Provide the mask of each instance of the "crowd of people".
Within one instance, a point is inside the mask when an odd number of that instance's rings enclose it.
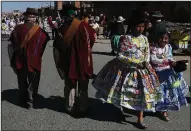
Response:
[[[23,13],[22,15],[18,16],[20,15],[12,16],[7,16],[5,15],[2,17],[2,21],[1,32],[3,38],[5,37],[9,37],[14,28],[18,25],[23,24],[24,24],[25,19],[24,18]],[[55,23],[56,26],[56,22],[57,22],[59,18],[57,16],[56,21],[52,21],[52,17],[50,15],[49,17],[47,16],[42,17],[38,16],[35,23],[37,24],[47,32],[51,32],[52,31],[54,35],[53,28]]]
[[[181,106],[187,106],[186,94],[189,92],[189,88],[183,77],[183,73],[186,69],[188,60],[176,61],[173,58],[171,45],[169,43],[169,37],[168,32],[161,20],[162,16],[159,12],[155,12],[151,28],[148,18],[148,13],[137,10],[133,12],[128,22],[128,28],[125,32],[123,22],[125,19],[121,16],[110,21],[107,28],[107,36],[111,38],[112,52],[116,57],[105,65],[100,71],[97,76],[94,76],[93,67],[92,49],[101,26],[105,28],[106,22],[105,16],[92,18],[90,15],[84,15],[83,19],[79,20],[76,16],[75,8],[70,5],[65,5],[64,10],[60,13],[62,20],[58,17],[57,24],[53,23],[50,16],[47,21],[54,31],[53,40],[53,50],[54,58],[57,70],[60,76],[65,83],[64,91],[65,103],[65,111],[74,116],[84,117],[89,113],[88,102],[88,89],[89,79],[93,79],[92,85],[96,90],[96,98],[108,103],[115,105],[121,109],[123,115],[123,108],[134,110],[138,112],[137,126],[142,129],[148,128],[143,122],[143,118],[144,112],[155,112],[167,122],[171,120],[167,112],[171,110],[175,111],[179,111]],[[10,58],[12,67],[15,71],[18,77],[19,97],[20,105],[28,109],[35,108],[36,98],[38,91],[38,87],[40,79],[42,58],[43,53],[50,38],[47,32],[40,27],[36,22],[37,12],[34,8],[27,8],[25,14],[25,22],[14,28],[10,38],[12,44],[8,47],[13,49],[13,54]],[[125,119],[122,114],[120,119]]]
[[[15,26],[19,24],[23,24],[24,22],[24,20],[23,19],[18,17],[18,16],[13,17],[9,17],[4,15],[2,19],[1,32],[2,35],[5,36],[9,36],[15,27]]]

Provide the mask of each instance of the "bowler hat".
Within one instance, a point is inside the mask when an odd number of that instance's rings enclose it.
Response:
[[[68,16],[68,12],[72,12],[76,11],[78,8],[77,9],[74,5],[67,3],[69,4],[64,4],[61,11],[60,10],[61,15],[66,16]],[[69,13],[69,14],[70,14],[71,13]]]
[[[161,13],[160,11],[153,11],[151,14],[152,17],[156,17],[160,18],[164,17]]]
[[[28,15],[29,14],[34,15],[38,15],[38,11],[34,8],[28,8],[25,10],[27,11],[22,14],[24,15]]]

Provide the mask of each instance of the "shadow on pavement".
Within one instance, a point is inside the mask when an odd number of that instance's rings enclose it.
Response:
[[[87,117],[88,118],[95,120],[102,121],[110,121],[114,122],[121,123],[121,119],[123,122],[122,117],[122,115],[120,109],[113,105],[112,104],[102,103],[100,100],[92,98],[89,98],[89,106],[91,111],[89,113]],[[124,117],[133,117],[128,115],[127,115]]]
[[[90,110],[86,118],[92,119],[93,120],[104,121],[108,121],[115,122],[123,124],[130,124],[138,128],[136,122],[133,122],[125,120],[122,116],[120,109],[111,104],[103,103],[100,100],[92,98],[89,98],[88,101]],[[59,96],[50,96],[49,98],[45,98],[41,95],[38,95],[37,98],[36,105],[36,109],[41,109],[46,108],[55,111],[64,113],[64,98]],[[19,106],[18,102],[19,90],[17,89],[11,89],[9,90],[5,90],[1,93],[2,97],[2,101],[6,101],[17,106]],[[127,117],[132,117],[132,115],[136,116],[138,112],[124,108],[123,110],[125,114],[124,113],[124,117],[129,118]],[[146,116],[157,117],[159,116],[155,113],[149,112],[145,112],[144,114],[144,118]],[[186,97],[189,104],[191,99],[190,97]]]
[[[48,98],[44,98],[42,95],[38,94],[36,99],[37,99],[36,103],[35,104],[35,108],[37,109],[41,109],[45,108],[59,112],[62,112],[62,110],[64,106],[65,105],[61,103],[64,103],[64,99],[62,97],[56,96],[52,96]],[[17,106],[19,106],[19,99],[18,101],[19,95],[19,90],[17,89],[11,89],[9,90],[5,90],[1,93],[2,97],[2,101],[6,101]]]
[[[1,101],[6,101],[17,106],[19,106],[19,100],[18,102],[19,93],[18,89],[11,89],[9,90],[4,90],[1,94]]]
[[[105,55],[112,56],[116,56],[114,55],[110,52],[101,52],[93,51],[92,54]]]
[[[120,109],[110,104],[103,104],[100,100],[92,98],[88,98],[90,110],[87,116],[87,118],[89,118],[95,120],[104,121],[108,121],[119,122],[121,113],[120,114]],[[41,109],[45,108],[58,112],[63,112],[64,114],[64,98],[59,96],[50,96],[49,98],[45,98],[41,95],[38,94],[37,96],[37,100],[35,105],[35,109]],[[5,90],[1,93],[2,97],[2,101],[6,101],[17,106],[19,106],[19,102],[18,100],[19,94],[19,90],[17,89],[8,89],[10,90]],[[127,115],[126,117],[132,117],[128,115]]]

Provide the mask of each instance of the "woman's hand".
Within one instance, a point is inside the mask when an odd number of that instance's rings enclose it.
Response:
[[[169,61],[169,65],[172,67],[174,67],[176,65],[176,61]]]
[[[144,68],[148,68],[149,64],[147,61],[144,61],[143,64]]]
[[[145,69],[144,62],[137,64],[137,68],[141,69]]]

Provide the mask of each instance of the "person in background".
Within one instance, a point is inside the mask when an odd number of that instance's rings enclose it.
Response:
[[[11,19],[7,17],[6,20],[6,25],[9,26],[10,20]]]
[[[110,32],[109,37],[110,39],[113,35],[114,30],[114,26],[117,20],[115,16],[114,17],[113,15],[112,20],[111,19],[108,25],[108,32]]]
[[[98,33],[99,29],[99,25],[94,19],[91,27],[95,30],[96,36]]]
[[[100,18],[101,17],[97,16],[96,15],[95,20],[96,25],[99,25],[99,26],[96,30],[96,33],[98,39],[99,37],[99,32],[100,26],[99,22],[100,22]]]
[[[9,36],[9,29],[7,25],[6,26],[6,22],[5,19],[2,19],[1,29],[2,41],[8,34]]]
[[[55,23],[53,23],[52,18],[50,15],[48,18],[48,23],[52,31],[52,38],[54,41],[56,28]]]
[[[94,23],[94,20],[92,16],[89,20],[89,22],[88,22],[91,27],[93,27]]]
[[[13,18],[12,17],[9,23],[9,28],[11,32],[13,31],[16,25],[16,24]]]
[[[120,48],[119,46],[119,42],[121,35],[124,35],[125,33],[125,28],[123,22],[126,20],[121,16],[119,16],[115,24],[114,23],[113,31],[111,39],[111,45],[112,51],[110,52],[114,55],[116,55],[116,53],[114,52],[118,52]]]
[[[16,15],[14,19],[15,19],[15,21],[16,25],[20,24],[20,20],[18,15]]]
[[[167,28],[165,23],[161,20],[164,16],[162,15],[160,11],[153,11],[151,14],[151,22],[152,26],[149,32],[149,34],[148,39],[150,44],[152,44],[155,40],[156,42],[156,37],[157,37],[159,32],[161,31],[159,30],[166,30],[167,32]]]
[[[143,17],[145,21],[145,29],[143,33],[143,35],[145,35],[148,39],[149,34],[152,24],[150,23],[149,16],[150,15],[145,9],[143,12]]]

